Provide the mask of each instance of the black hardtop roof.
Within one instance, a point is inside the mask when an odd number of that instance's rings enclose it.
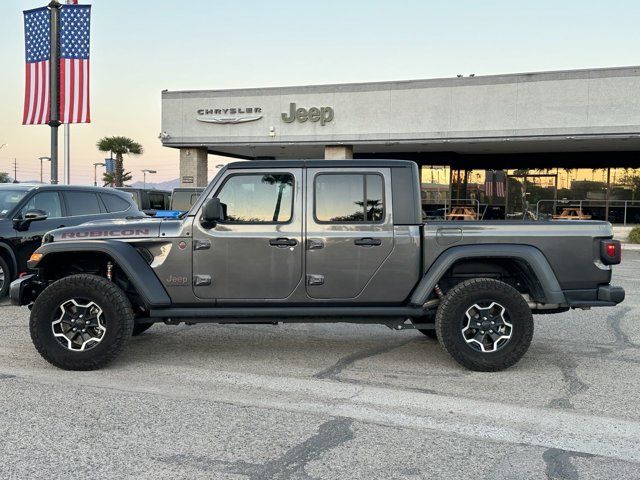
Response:
[[[380,168],[383,167],[408,168],[412,168],[416,163],[408,160],[386,159],[354,159],[334,160],[315,159],[311,160],[255,160],[234,162],[227,165],[227,169],[248,169],[283,168],[324,168],[347,167],[365,168],[370,167]]]

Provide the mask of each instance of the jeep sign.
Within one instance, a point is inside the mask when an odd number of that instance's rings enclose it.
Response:
[[[290,103],[290,109],[289,113],[282,113],[282,120],[286,123],[291,123],[296,120],[301,123],[308,121],[315,122],[319,121],[321,126],[323,126],[327,123],[332,121],[334,117],[334,111],[332,107],[312,107],[308,109],[304,108],[297,108],[296,103]]]

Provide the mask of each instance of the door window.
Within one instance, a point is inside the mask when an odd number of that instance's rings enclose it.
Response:
[[[315,218],[320,223],[375,223],[382,222],[384,218],[383,178],[377,174],[318,174],[315,179]]]
[[[40,192],[35,194],[21,210],[21,217],[24,218],[24,214],[28,211],[33,209],[44,211],[47,215],[48,218],[57,218],[62,217],[62,213],[60,199],[58,193],[55,191],[48,191],[44,192]]]
[[[111,194],[101,194],[101,197],[106,207],[108,212],[112,213],[117,212],[121,212],[129,209],[130,205],[127,201],[115,195]]]
[[[65,192],[65,196],[67,201],[67,205],[69,210],[69,216],[92,215],[101,213],[99,201],[97,195],[92,192]]]
[[[242,174],[231,176],[227,179],[217,196],[226,210],[225,223],[248,223],[252,224],[261,223],[286,223],[292,220],[293,200],[293,186],[294,180],[292,174]]]

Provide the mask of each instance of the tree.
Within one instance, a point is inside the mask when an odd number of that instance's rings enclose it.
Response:
[[[273,222],[277,222],[279,218],[283,193],[286,187],[292,188],[293,184],[293,178],[289,175],[266,175],[262,177],[262,182],[271,185],[278,185],[278,194],[274,211],[272,219]]]
[[[113,174],[113,184],[117,187],[123,186],[123,182],[126,181],[123,163],[123,156],[126,154],[138,155],[143,153],[143,148],[141,145],[130,138],[119,136],[114,136],[112,137],[104,137],[98,141],[96,145],[99,151],[109,153],[115,154],[115,170]]]
[[[6,172],[0,172],[0,183],[7,183],[11,182],[11,180]]]
[[[115,186],[115,173],[109,173],[105,172],[103,175],[103,186],[107,187],[108,186]],[[126,182],[130,181],[132,178],[131,172],[123,172],[122,177],[122,186],[126,186]]]

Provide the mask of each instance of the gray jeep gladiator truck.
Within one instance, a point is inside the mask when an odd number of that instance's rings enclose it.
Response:
[[[399,330],[413,328],[439,341],[446,351],[464,367],[478,371],[497,371],[513,365],[524,355],[533,337],[534,313],[561,313],[569,309],[614,306],[624,300],[624,289],[611,285],[612,265],[620,263],[621,249],[609,223],[593,221],[517,222],[421,222],[419,170],[414,162],[395,160],[240,161],[222,168],[190,210],[179,219],[132,219],[96,222],[50,231],[28,262],[31,273],[11,283],[10,294],[13,304],[31,307],[30,332],[35,347],[44,358],[57,367],[73,370],[96,370],[115,358],[133,335],[140,334],[157,321],[169,324],[209,322],[222,323],[334,322],[379,323]]]

